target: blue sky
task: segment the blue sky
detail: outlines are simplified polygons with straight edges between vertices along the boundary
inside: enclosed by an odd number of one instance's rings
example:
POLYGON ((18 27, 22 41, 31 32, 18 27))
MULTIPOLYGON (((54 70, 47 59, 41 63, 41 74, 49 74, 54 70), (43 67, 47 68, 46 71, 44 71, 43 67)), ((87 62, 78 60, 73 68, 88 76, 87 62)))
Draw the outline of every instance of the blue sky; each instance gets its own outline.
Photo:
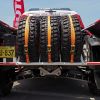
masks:
MULTIPOLYGON (((100 0, 24 0, 25 4, 25 9, 26 11, 31 8, 35 8, 33 7, 38 8, 62 8, 60 7, 65 8, 63 7, 67 8, 66 7, 71 9, 79 13, 82 19, 84 24, 86 25, 84 26, 87 26, 95 21, 95 20, 100 19, 100 0)), ((14 16, 13 5, 13 0, 0 0, 0 20, 1 20, 7 23, 12 26, 14 16)))

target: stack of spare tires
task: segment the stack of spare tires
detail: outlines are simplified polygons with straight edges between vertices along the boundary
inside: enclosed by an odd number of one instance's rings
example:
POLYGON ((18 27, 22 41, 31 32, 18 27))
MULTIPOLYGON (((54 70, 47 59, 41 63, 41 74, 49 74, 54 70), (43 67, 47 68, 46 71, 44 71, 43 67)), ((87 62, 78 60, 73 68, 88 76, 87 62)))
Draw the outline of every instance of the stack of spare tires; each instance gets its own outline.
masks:
POLYGON ((38 16, 40 17, 31 16, 25 17, 20 19, 20 24, 19 22, 17 41, 18 39, 18 55, 20 59, 21 62, 80 62, 81 60, 82 49, 83 43, 83 34, 81 31, 81 25, 79 20, 77 16, 72 15, 69 15, 65 16, 60 16, 62 17, 56 16, 38 16))

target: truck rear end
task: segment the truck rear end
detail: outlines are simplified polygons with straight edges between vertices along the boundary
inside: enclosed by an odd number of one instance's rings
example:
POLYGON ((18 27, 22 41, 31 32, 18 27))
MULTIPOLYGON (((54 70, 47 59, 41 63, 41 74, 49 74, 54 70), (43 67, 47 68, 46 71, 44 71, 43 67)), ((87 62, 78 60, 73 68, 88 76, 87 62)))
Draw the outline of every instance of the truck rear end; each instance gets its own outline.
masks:
POLYGON ((31 9, 27 12, 23 13, 23 15, 21 16, 19 24, 18 29, 16 29, 6 26, 7 25, 2 26, 1 31, 2 29, 3 33, 0 40, 2 42, 0 48, 0 70, 2 82, 0 84, 0 88, 1 94, 6 95, 10 93, 13 83, 16 80, 28 78, 45 77, 52 77, 73 78, 87 81, 87 82, 92 93, 96 93, 99 89, 99 75, 100 57, 98 56, 100 53, 100 39, 97 35, 93 34, 94 32, 96 33, 100 30, 93 29, 93 33, 92 34, 91 29, 89 28, 84 29, 84 26, 82 21, 79 15, 74 11, 72 11, 68 8, 51 8, 53 9, 48 8, 44 9, 34 8, 35 9, 31 9), (9 87, 6 90, 5 87, 9 87), (8 86, 9 82, 11 84, 8 86), (5 84, 4 86, 2 85, 5 84))

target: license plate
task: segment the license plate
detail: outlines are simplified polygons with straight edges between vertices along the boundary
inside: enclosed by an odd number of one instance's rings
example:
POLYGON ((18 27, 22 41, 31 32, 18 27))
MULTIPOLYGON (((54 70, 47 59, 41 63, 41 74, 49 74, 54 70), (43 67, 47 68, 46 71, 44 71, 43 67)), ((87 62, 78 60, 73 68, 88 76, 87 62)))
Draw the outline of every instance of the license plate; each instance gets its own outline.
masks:
POLYGON ((0 58, 14 58, 15 56, 15 47, 11 46, 0 46, 0 58))

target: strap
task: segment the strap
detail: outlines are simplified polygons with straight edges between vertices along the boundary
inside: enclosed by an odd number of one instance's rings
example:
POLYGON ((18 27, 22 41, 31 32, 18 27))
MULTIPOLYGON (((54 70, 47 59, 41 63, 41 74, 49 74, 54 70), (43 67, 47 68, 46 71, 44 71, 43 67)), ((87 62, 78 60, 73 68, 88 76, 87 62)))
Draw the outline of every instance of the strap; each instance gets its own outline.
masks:
POLYGON ((26 58, 26 62, 29 63, 29 59, 28 50, 28 45, 29 33, 29 22, 30 16, 28 16, 26 20, 25 29, 25 34, 24 32, 25 39, 24 43, 25 41, 24 46, 26 58))
POLYGON ((51 25, 50 21, 51 17, 49 15, 48 17, 48 61, 50 64, 51 60, 51 26, 50 23, 51 25))
POLYGON ((71 51, 70 49, 71 57, 70 62, 73 63, 74 62, 74 58, 75 46, 75 31, 72 19, 71 15, 69 15, 70 22, 71 32, 71 51))

